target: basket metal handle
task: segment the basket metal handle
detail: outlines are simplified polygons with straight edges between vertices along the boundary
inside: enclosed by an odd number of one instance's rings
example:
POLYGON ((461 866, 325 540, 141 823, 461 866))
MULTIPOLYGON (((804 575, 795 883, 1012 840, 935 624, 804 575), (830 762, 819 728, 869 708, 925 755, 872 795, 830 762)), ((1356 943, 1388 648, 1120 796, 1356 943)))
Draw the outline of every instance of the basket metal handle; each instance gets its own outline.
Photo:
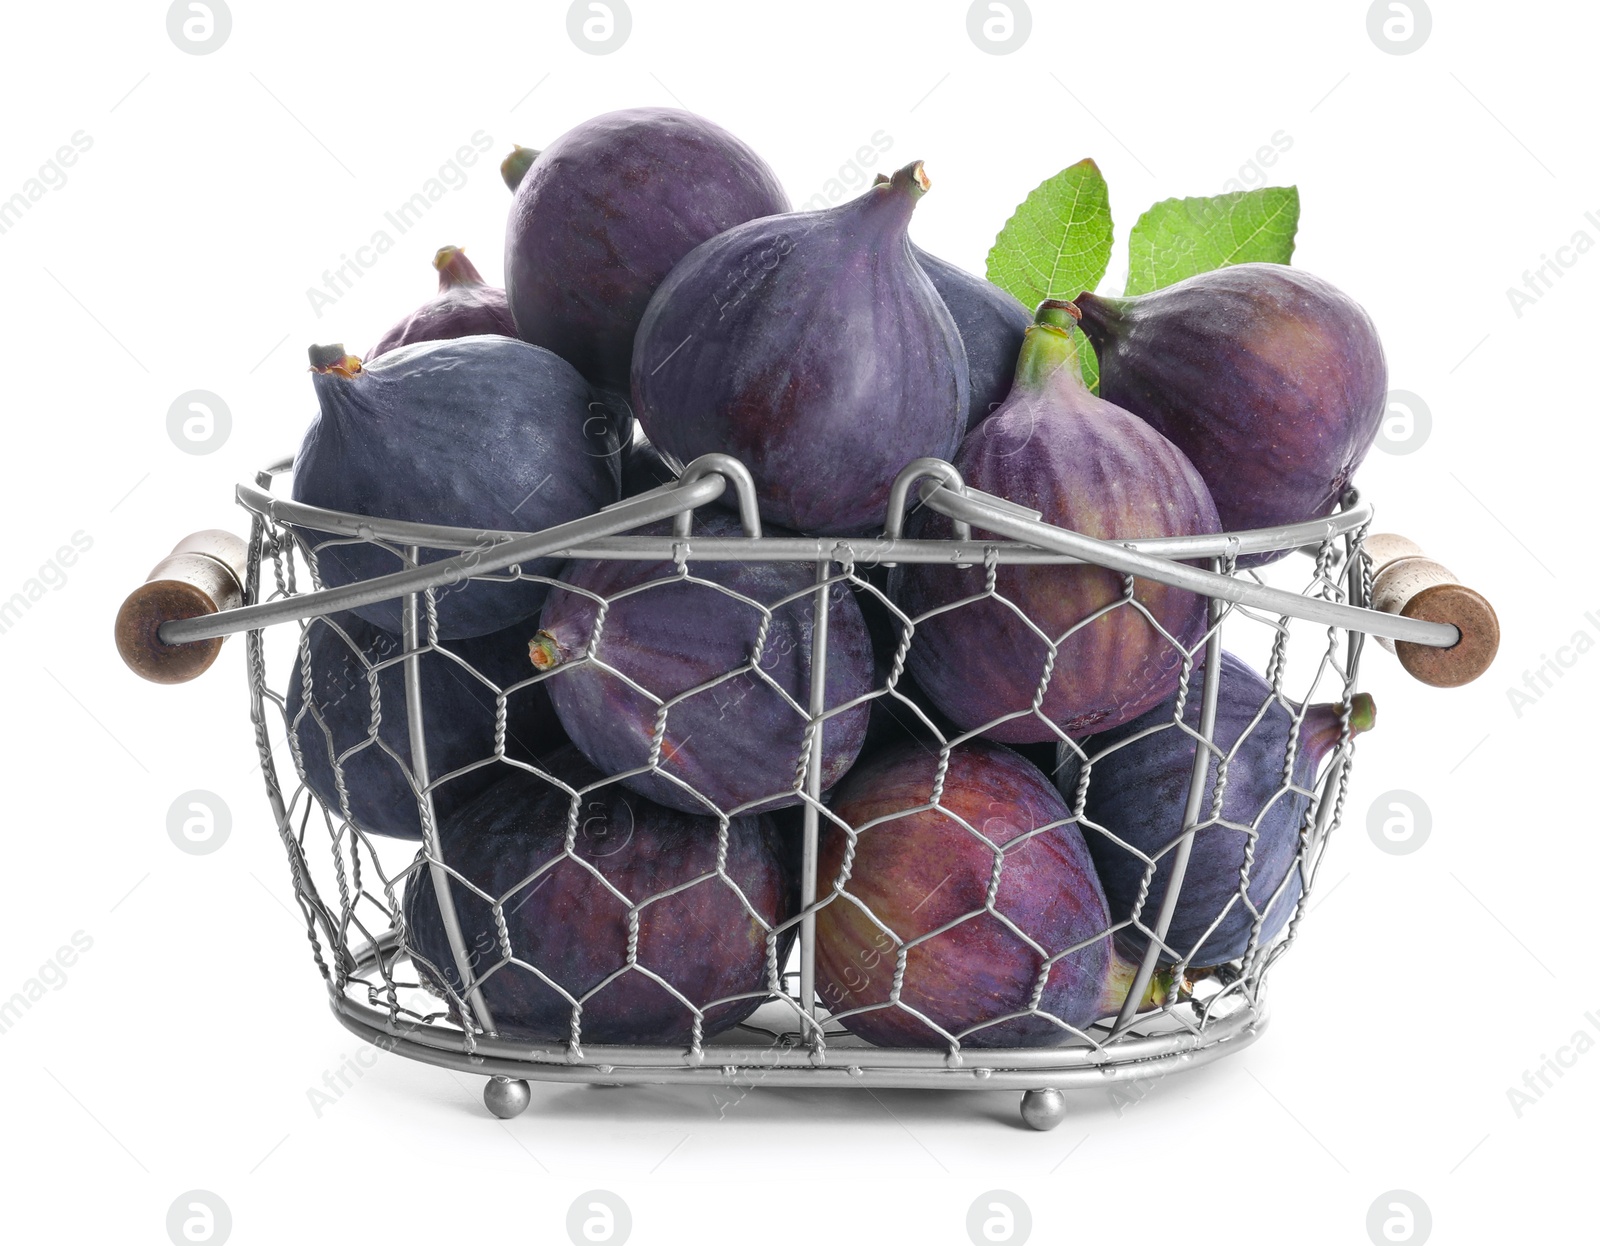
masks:
MULTIPOLYGON (((1141 552, 1123 543, 1102 541, 1031 519, 1012 504, 994 505, 996 500, 968 486, 959 492, 935 478, 924 479, 919 491, 924 504, 945 516, 1029 545, 1068 554, 1111 569, 1236 604, 1373 635, 1399 653, 1406 671, 1431 686, 1460 686, 1484 673, 1497 653, 1499 630, 1493 609, 1481 595, 1455 582, 1455 577, 1403 537, 1372 537, 1367 543, 1375 562, 1374 609, 1294 593, 1141 552)), ((1234 535, 1231 540, 1241 548, 1281 548, 1284 529, 1234 535)))
POLYGON ((1434 648, 1379 636, 1379 643, 1397 655, 1403 667, 1419 681, 1434 687, 1457 687, 1473 681, 1487 670, 1499 649, 1500 631, 1496 612, 1484 596, 1458 582, 1452 571, 1428 557, 1417 544, 1397 534, 1375 534, 1366 539, 1365 547, 1373 565, 1373 605, 1377 610, 1400 617, 1454 625, 1461 639, 1447 648, 1434 648))
MULTIPOLYGON (((1398 655, 1406 671, 1431 686, 1454 687, 1473 681, 1489 667, 1499 646, 1499 626, 1492 606, 1403 536, 1373 536, 1366 542, 1374 573, 1373 609, 1303 595, 1196 567, 1183 560, 1314 543, 1371 519, 1365 505, 1332 519, 1259 532, 1147 542, 1105 542, 1044 523, 1037 513, 968 487, 949 464, 927 458, 910 463, 895 484, 885 534, 886 552, 897 550, 901 517, 914 483, 924 504, 953 520, 961 539, 975 526, 1024 545, 1242 605, 1373 635, 1398 655)), ((226 634, 374 603, 510 567, 671 517, 679 540, 689 511, 715 500, 732 484, 748 537, 760 535, 752 480, 742 465, 724 455, 708 455, 688 466, 679 481, 535 534, 480 533, 486 544, 459 555, 350 585, 247 606, 242 604, 247 547, 231 534, 210 530, 185 538, 124 603, 117 620, 118 648, 131 670, 158 683, 186 682, 209 669, 226 634)), ((265 499, 265 511, 274 515, 280 504, 265 499)))
MULTIPOLYGON (((251 605, 242 604, 248 548, 233 534, 212 530, 185 538, 124 603, 117 618, 117 644, 124 661, 135 672, 158 683, 179 683, 194 679, 212 665, 226 635, 389 600, 529 562, 590 539, 615 535, 714 502, 727 488, 730 480, 714 465, 691 480, 624 501, 588 516, 531 534, 500 540, 487 533, 490 543, 460 555, 342 586, 251 605)), ((749 488, 748 474, 734 485, 749 488)))

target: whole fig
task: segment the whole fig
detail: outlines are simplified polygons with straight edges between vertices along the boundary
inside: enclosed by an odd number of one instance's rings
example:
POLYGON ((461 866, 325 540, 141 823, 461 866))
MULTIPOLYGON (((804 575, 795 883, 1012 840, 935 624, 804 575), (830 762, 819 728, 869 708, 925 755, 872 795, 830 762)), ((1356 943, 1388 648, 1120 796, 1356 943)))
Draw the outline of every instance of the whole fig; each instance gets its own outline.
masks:
POLYGON ((459 247, 447 246, 436 252, 433 263, 439 275, 439 290, 435 297, 387 331, 366 357, 367 364, 400 346, 415 342, 448 339, 487 334, 515 337, 516 332, 504 291, 487 285, 479 272, 459 247))
MULTIPOLYGON (((797 927, 775 930, 795 912, 798 896, 786 849, 769 817, 731 818, 724 831, 715 820, 663 808, 600 778, 569 749, 545 767, 580 794, 575 796, 526 771, 508 776, 441 826, 443 858, 455 876, 450 886, 469 962, 501 1034, 528 1042, 686 1045, 694 1036, 705 1040, 741 1022, 768 997, 787 958, 797 927)), ((409 876, 403 900, 409 949, 423 984, 441 995, 447 983, 458 999, 465 989, 446 935, 431 874, 422 869, 409 876)))
MULTIPOLYGON (((1386 407, 1387 373, 1382 345, 1367 312, 1332 285, 1305 272, 1278 264, 1252 263, 1218 269, 1130 299, 1080 295, 1081 325, 1100 358, 1100 394, 1144 419, 1183 450, 1209 485, 1225 530, 1237 531, 1309 521, 1331 513, 1375 439, 1386 407)), ((1281 554, 1243 557, 1240 565, 1259 565, 1281 554)))
MULTIPOLYGON (((571 366, 550 352, 513 339, 487 335, 404 345, 366 366, 339 347, 312 347, 313 380, 320 406, 296 456, 292 495, 299 502, 360 515, 468 528, 486 533, 477 550, 491 547, 490 532, 535 531, 590 514, 619 499, 616 448, 608 420, 591 421, 589 387, 571 366)), ((498 581, 469 579, 434 590, 439 636, 448 639, 484 635, 533 616, 545 600, 545 585, 522 579, 498 581)), ((304 533, 314 547, 322 586, 334 587, 403 569, 399 557, 376 543, 304 533)), ((355 614, 393 633, 401 633, 401 601, 392 600, 355 608, 355 614)), ((561 561, 546 558, 522 566, 524 575, 555 575, 561 561)), ((423 562, 450 557, 454 551, 423 549, 423 562)))
POLYGON ((626 392, 636 329, 652 294, 675 264, 698 244, 740 223, 789 210, 789 201, 773 173, 753 150, 722 128, 685 110, 638 108, 604 114, 576 126, 526 162, 514 157, 506 179, 518 178, 507 227, 505 275, 509 300, 520 336, 567 359, 593 384, 626 392))
POLYGON ((952 1037, 971 1047, 1056 1046, 1100 1017, 1113 960, 1106 901, 1082 835, 1046 775, 1008 748, 977 739, 951 748, 945 765, 938 751, 910 741, 864 758, 835 792, 823 830, 818 889, 825 901, 816 918, 817 992, 840 1025, 881 1046, 945 1046, 952 1037), (838 823, 855 829, 854 843, 838 823))
POLYGON ((913 209, 929 183, 917 162, 852 201, 831 209, 777 216, 739 226, 698 247, 677 266, 653 297, 639 328, 633 363, 634 408, 652 443, 681 464, 712 451, 732 454, 752 471, 764 517, 811 534, 857 534, 882 524, 892 480, 910 460, 927 455, 949 458, 959 441, 968 413, 967 361, 954 320, 910 250, 906 232, 913 209))
MULTIPOLYGON (((1284 927, 1300 898, 1301 884, 1297 860, 1311 792, 1323 759, 1341 742, 1346 712, 1337 703, 1298 707, 1278 697, 1260 675, 1231 654, 1224 654, 1213 739, 1219 754, 1210 761, 1201 815, 1178 903, 1164 943, 1163 963, 1182 962, 1196 968, 1216 966, 1246 954, 1259 911, 1262 915, 1257 941, 1264 946, 1284 927), (1215 794, 1225 759, 1226 787, 1220 810, 1215 809, 1215 794)), ((1180 730, 1175 697, 1117 729, 1092 737, 1083 746, 1090 761, 1082 824, 1116 923, 1136 921, 1117 932, 1118 945, 1135 957, 1146 949, 1173 871, 1173 850, 1181 837, 1199 726, 1204 670, 1198 663, 1191 676, 1180 730)), ((1348 716, 1352 736, 1374 725, 1373 700, 1365 693, 1355 695, 1348 716)), ((1058 783, 1068 802, 1076 803, 1083 768, 1074 758, 1058 770, 1058 783)))
MULTIPOLYGON (((1137 716, 1175 690, 1183 657, 1205 631, 1207 612, 1203 597, 1146 580, 1135 580, 1129 602, 1122 575, 1093 565, 1011 565, 996 569, 995 596, 985 596, 985 568, 926 563, 897 568, 896 601, 911 617, 967 602, 917 622, 907 667, 937 706, 964 731, 982 728, 989 738, 1020 744, 1103 730, 1137 716), (1033 703, 1048 672, 1041 703, 1033 703)), ((1045 522, 1108 541, 1217 532, 1218 518, 1203 481, 1182 453, 1147 424, 1085 389, 1071 337, 1072 305, 1046 300, 1026 335, 1012 391, 998 410, 967 435, 954 462, 967 484, 1040 512, 1045 522)), ((924 508, 913 519, 913 531, 924 537, 950 538, 951 521, 924 508)))
MULTIPOLYGON (((565 587, 552 591, 528 653, 535 669, 558 672, 544 683, 573 742, 604 772, 663 805, 695 813, 777 809, 798 803, 805 756, 814 621, 813 568, 807 563, 739 561, 697 562, 684 577, 667 561, 575 560, 562 576, 565 587), (648 765, 662 705, 667 703, 657 772, 623 773, 648 765)), ((852 593, 841 583, 829 591, 825 706, 834 710, 868 694, 873 684, 872 653, 865 622, 852 593)), ((822 787, 830 788, 853 763, 865 737, 871 708, 864 703, 836 712, 823 725, 822 787)), ((700 521, 701 536, 738 536, 739 523, 723 512, 710 510, 700 521)))
MULTIPOLYGON (((346 816, 364 832, 414 840, 421 838, 418 798, 413 781, 403 646, 398 638, 346 611, 311 620, 287 688, 284 715, 296 743, 297 759, 306 785, 336 819, 346 816)), ((509 772, 506 764, 495 760, 497 730, 503 729, 507 758, 534 763, 565 742, 543 685, 529 683, 524 629, 440 644, 418 657, 434 815, 444 820, 509 772), (499 699, 504 693, 506 714, 502 729, 498 721, 499 699)))

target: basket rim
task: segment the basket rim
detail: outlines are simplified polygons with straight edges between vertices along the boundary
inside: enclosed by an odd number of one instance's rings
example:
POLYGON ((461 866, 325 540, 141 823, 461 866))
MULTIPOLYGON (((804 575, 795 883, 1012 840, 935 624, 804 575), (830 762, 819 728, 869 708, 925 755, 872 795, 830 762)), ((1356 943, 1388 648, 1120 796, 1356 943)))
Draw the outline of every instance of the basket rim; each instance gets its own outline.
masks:
MULTIPOLYGON (((815 562, 847 553, 853 560, 868 563, 892 556, 896 562, 943 562, 968 556, 978 562, 991 550, 1001 563, 1076 564, 1085 560, 1002 537, 975 539, 911 539, 880 533, 833 537, 779 536, 696 537, 688 557, 708 561, 751 559, 815 562)), ((316 506, 272 494, 273 480, 292 471, 293 459, 280 459, 258 473, 253 483, 240 482, 234 491, 238 505, 259 518, 336 537, 385 542, 407 547, 464 552, 533 535, 527 530, 471 528, 376 517, 316 506)), ((1360 531, 1373 520, 1373 507, 1352 487, 1340 498, 1339 509, 1329 516, 1293 524, 1244 531, 1121 540, 1116 545, 1133 552, 1176 561, 1280 552, 1319 547, 1328 541, 1360 531)), ((622 535, 585 541, 552 553, 556 558, 670 559, 684 554, 687 538, 676 534, 659 536, 622 535)))

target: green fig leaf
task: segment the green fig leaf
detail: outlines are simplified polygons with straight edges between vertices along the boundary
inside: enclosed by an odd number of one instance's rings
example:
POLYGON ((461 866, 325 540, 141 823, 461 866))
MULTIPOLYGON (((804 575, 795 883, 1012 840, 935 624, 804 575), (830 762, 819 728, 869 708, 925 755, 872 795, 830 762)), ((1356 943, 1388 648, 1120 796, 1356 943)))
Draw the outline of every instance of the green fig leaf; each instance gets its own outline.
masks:
POLYGON ((1130 296, 1147 293, 1200 273, 1244 262, 1291 263, 1300 207, 1297 187, 1269 187, 1202 198, 1171 199, 1155 204, 1139 218, 1129 237, 1129 273, 1125 294, 1130 296))
POLYGON ((1085 291, 1093 291, 1106 272, 1112 247, 1113 228, 1106 182, 1092 159, 1084 159, 1051 177, 1031 191, 999 233, 987 259, 987 278, 1031 309, 1047 298, 1070 300, 1085 291))
POLYGON ((1077 351, 1080 368, 1086 388, 1092 393, 1099 395, 1099 371, 1097 355, 1092 344, 1080 329, 1074 329, 1073 338, 1077 351))
MULTIPOLYGON (((1047 298, 1070 299, 1085 291, 1094 291, 1107 270, 1113 242, 1113 225, 1106 182, 1093 160, 1086 158, 1045 180, 1027 196, 1001 230, 987 258, 986 277, 1031 309, 1047 298)), ((1092 347, 1080 331, 1074 336, 1086 384, 1092 392, 1098 392, 1098 364, 1092 347)))

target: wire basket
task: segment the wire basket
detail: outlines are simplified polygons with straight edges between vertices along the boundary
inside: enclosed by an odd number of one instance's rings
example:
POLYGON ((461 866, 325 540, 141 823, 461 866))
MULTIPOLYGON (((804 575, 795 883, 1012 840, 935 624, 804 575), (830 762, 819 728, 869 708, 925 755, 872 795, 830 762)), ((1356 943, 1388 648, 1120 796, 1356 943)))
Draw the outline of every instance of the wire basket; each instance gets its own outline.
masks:
MULTIPOLYGON (((176 679, 208 666, 225 634, 245 631, 251 712, 267 790, 311 950, 339 1021, 364 1039, 417 1060, 490 1077, 485 1102, 500 1117, 529 1103, 528 1081, 1023 1090, 1023 1119, 1038 1129, 1060 1122, 1066 1089, 1143 1082, 1247 1047, 1265 1027, 1267 974, 1293 942, 1345 802, 1354 743, 1351 719, 1365 635, 1391 639, 1424 668, 1441 653, 1482 668, 1494 651, 1473 617, 1443 610, 1460 586, 1411 546, 1381 537, 1366 551, 1371 509, 1352 492, 1328 519, 1270 531, 1105 544, 1043 523, 1037 514, 965 486, 949 463, 919 459, 896 481, 883 536, 845 539, 762 535, 751 478, 738 462, 715 454, 690 465, 678 481, 546 533, 476 533, 325 511, 272 495, 281 462, 237 490, 254 523, 235 587, 216 571, 229 561, 216 533, 181 545, 125 607, 118 633, 134 666, 172 659, 176 679), (1053 725, 1048 743, 1024 750, 1059 789, 1064 815, 1021 836, 1049 835, 1065 825, 1133 855, 1140 882, 1133 910, 1094 934, 1122 949, 1119 992, 1091 1022, 1052 1012, 1052 985, 1090 941, 1052 947, 1012 909, 1011 852, 945 790, 953 761, 983 733, 1019 719, 1036 720, 1067 636, 1036 631, 1042 660, 1033 701, 962 732, 908 690, 907 657, 931 617, 958 609, 1024 613, 1005 591, 1009 567, 1095 562, 1121 578, 1122 591, 1093 615, 1136 612, 1158 629, 1138 590, 1154 581, 1200 593, 1210 602, 1202 636, 1186 644, 1163 632, 1181 691, 1133 740, 1183 732, 1195 757, 1172 841, 1146 852, 1094 818, 1095 772, 1130 739, 1072 738, 1053 725), (629 680, 654 717, 641 764, 610 774, 556 767, 549 749, 518 734, 527 704, 585 667, 606 670, 605 625, 614 610, 688 587, 749 613, 749 650, 714 677, 664 697, 629 680), (857 895, 851 863, 892 815, 854 826, 834 809, 823 786, 824 743, 845 713, 864 711, 923 747, 927 782, 904 812, 940 816, 979 851, 919 923, 891 925, 857 895), (617 595, 594 594, 592 631, 581 659, 547 670, 480 670, 470 642, 439 638, 437 600, 466 583, 522 580, 567 587, 521 569, 541 557, 627 562, 652 569, 617 595), (771 742, 787 781, 780 813, 719 805, 674 766, 672 715, 753 695, 789 707, 771 742), (490 878, 449 833, 452 811, 512 775, 565 803, 565 834, 490 878), (606 859, 628 847, 609 810, 636 808, 620 785, 650 775, 703 806, 677 873, 617 885, 606 859), (1283 780, 1257 810, 1229 806, 1229 765, 1243 741, 1216 735, 1226 647, 1265 675, 1252 723, 1283 723, 1283 780), (931 946, 949 947, 982 924, 1024 974, 1020 995, 950 1020, 913 989, 931 946), (847 594, 890 626, 873 688, 842 703, 828 700, 830 620, 847 594), (1243 846, 1237 886, 1199 935, 1174 923, 1194 844, 1226 833, 1243 846), (965 567, 975 590, 958 604, 908 617, 886 593, 884 568, 938 562, 965 567), (346 778, 359 769, 357 788, 379 769, 416 800, 415 843, 372 833, 346 778), (533 924, 518 910, 548 884, 598 916, 581 975, 572 968, 573 930, 533 924), (430 696, 470 697, 481 720, 476 753, 430 756, 430 696), (1264 890, 1254 847, 1265 807, 1279 801, 1294 807, 1293 857, 1264 890), (787 901, 763 904, 743 845, 763 817, 792 884, 787 901), (790 591, 762 601, 736 593, 706 571, 732 562, 789 567, 790 591), (350 544, 386 550, 394 573, 329 589, 318 568, 350 544), (1330 750, 1317 769, 1301 765, 1306 708, 1319 698, 1339 708, 1330 750), (818 956, 831 905, 848 905, 871 930, 870 946, 818 956), (733 489, 744 529, 737 536, 697 533, 695 512, 733 489), (344 611, 387 599, 401 602, 401 634, 357 630, 344 611), (899 523, 913 500, 951 521, 951 539, 907 539, 899 523), (744 950, 740 980, 699 973, 701 948, 718 942, 744 950), (615 1016, 635 1005, 661 1021, 654 1041, 615 1041, 615 1016), (561 1026, 505 1024, 496 1010, 533 992, 561 1026), (1249 934, 1222 963, 1197 955, 1222 923, 1242 920, 1249 934), (911 1045, 875 1046, 856 1035, 868 1017, 914 1036, 911 1045), (791 691, 772 678, 776 663, 797 656, 810 682, 791 691), (1310 555, 1240 571, 1241 556, 1282 549, 1310 555), (339 679, 313 678, 312 646, 338 654, 339 679), (205 583, 174 606, 174 582, 205 583)), ((1430 681, 1465 682, 1459 665, 1430 681)))

